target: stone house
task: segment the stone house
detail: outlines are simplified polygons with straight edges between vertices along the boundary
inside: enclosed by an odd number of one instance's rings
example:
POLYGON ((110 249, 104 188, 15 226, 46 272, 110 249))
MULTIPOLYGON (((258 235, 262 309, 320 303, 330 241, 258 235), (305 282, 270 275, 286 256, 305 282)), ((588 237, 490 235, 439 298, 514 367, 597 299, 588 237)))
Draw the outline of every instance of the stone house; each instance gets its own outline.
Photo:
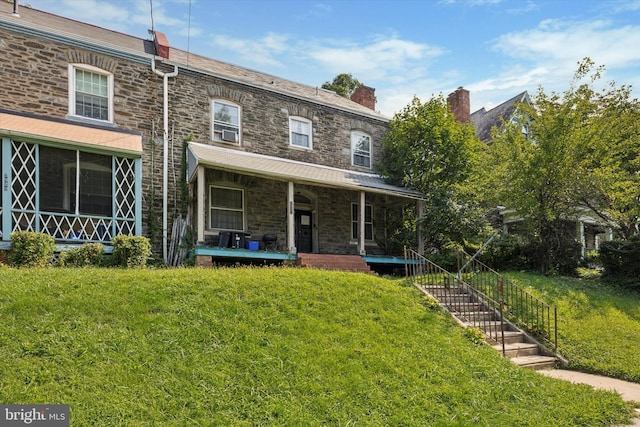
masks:
MULTIPOLYGON (((448 100, 458 120, 470 122, 476 130, 476 137, 486 144, 492 144, 492 133, 494 129, 501 130, 506 122, 512 122, 521 127, 524 135, 529 138, 528 122, 523 122, 518 113, 518 105, 523 103, 531 105, 531 101, 527 91, 521 92, 510 99, 488 110, 484 107, 472 113, 470 112, 469 91, 459 88, 449 96, 448 100)), ((567 233, 580 245, 582 258, 586 257, 588 251, 598 250, 601 242, 611 240, 613 236, 613 224, 608 224, 588 210, 584 209, 577 216, 565 219, 567 233)), ((522 218, 517 216, 513 210, 506 207, 498 207, 496 212, 501 226, 504 232, 516 231, 522 218)))
POLYGON ((302 253, 355 255, 362 257, 385 256, 386 219, 406 203, 423 203, 420 193, 386 184, 374 171, 382 155, 380 142, 388 127, 388 118, 375 111, 374 89, 362 85, 350 100, 316 87, 307 86, 173 48, 161 32, 151 33, 149 39, 138 38, 22 6, 15 15, 10 4, 2 2, 0 6, 0 44, 5 58, 0 65, 3 83, 0 89, 0 162, 3 180, 2 201, 0 205, 0 250, 10 248, 10 233, 15 230, 41 231, 52 235, 61 246, 91 241, 107 243, 117 234, 147 235, 166 260, 170 253, 173 223, 179 214, 188 216, 193 228, 196 260, 206 266, 219 257, 262 259, 295 259, 302 253))

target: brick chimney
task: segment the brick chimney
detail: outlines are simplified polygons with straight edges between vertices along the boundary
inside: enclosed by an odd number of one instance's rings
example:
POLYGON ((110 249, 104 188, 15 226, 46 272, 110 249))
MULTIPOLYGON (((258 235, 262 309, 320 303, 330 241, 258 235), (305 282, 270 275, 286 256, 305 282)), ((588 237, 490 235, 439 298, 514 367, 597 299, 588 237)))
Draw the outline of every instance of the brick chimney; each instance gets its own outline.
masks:
POLYGON ((156 53, 159 56, 166 59, 169 59, 169 50, 170 46, 167 37, 163 33, 156 31, 154 33, 154 42, 156 53))
POLYGON ((454 92, 448 95, 447 100, 448 103, 456 120, 462 123, 470 123, 470 98, 469 91, 465 89, 462 86, 457 88, 454 92))
POLYGON ((372 110, 375 110, 375 105, 376 101, 375 96, 375 89, 364 85, 361 85, 354 91, 350 98, 351 100, 372 110))

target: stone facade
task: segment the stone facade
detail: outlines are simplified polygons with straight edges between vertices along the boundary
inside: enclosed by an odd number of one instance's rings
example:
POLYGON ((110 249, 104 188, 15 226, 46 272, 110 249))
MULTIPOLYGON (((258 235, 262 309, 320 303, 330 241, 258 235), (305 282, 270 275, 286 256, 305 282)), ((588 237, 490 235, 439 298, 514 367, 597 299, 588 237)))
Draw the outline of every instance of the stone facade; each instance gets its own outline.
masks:
MULTIPOLYGON (((177 76, 168 79, 169 109, 169 187, 168 191, 169 231, 173 218, 180 213, 180 190, 183 185, 182 169, 184 141, 188 139, 198 143, 213 145, 291 160, 368 173, 375 170, 352 165, 351 131, 367 133, 371 138, 371 163, 374 167, 382 158, 381 140, 388 128, 388 121, 373 114, 369 116, 296 97, 276 87, 271 90, 198 70, 179 67, 177 76), (215 99, 230 102, 240 106, 240 136, 238 145, 212 142, 212 123, 211 102, 215 99), (312 122, 312 150, 291 146, 289 139, 289 119, 293 116, 306 118, 312 122)), ((4 55, 0 70, 3 80, 0 90, 1 108, 63 119, 69 118, 69 64, 89 65, 114 74, 113 110, 114 114, 113 126, 141 132, 143 136, 142 171, 142 212, 143 234, 154 237, 153 245, 156 252, 162 243, 156 224, 150 225, 151 217, 161 218, 163 163, 163 78, 151 70, 150 57, 131 55, 111 55, 85 48, 86 44, 69 42, 0 29, 0 46, 4 55)), ((246 231, 255 237, 267 233, 277 234, 280 242, 286 241, 286 216, 287 182, 210 169, 206 174, 206 185, 231 181, 246 191, 246 231)), ((351 236, 351 204, 358 201, 358 192, 329 188, 296 185, 296 190, 301 190, 313 198, 316 252, 356 254, 356 245, 351 236)), ((385 196, 367 194, 367 203, 373 205, 376 238, 383 235, 384 214, 387 208, 385 196)), ((158 69, 163 72, 172 72, 174 67, 158 62, 158 69)), ((367 251, 379 251, 373 242, 368 242, 367 251)), ((194 203, 190 208, 192 214, 197 214, 194 203)), ((208 235, 214 235, 216 230, 207 230, 208 235)))

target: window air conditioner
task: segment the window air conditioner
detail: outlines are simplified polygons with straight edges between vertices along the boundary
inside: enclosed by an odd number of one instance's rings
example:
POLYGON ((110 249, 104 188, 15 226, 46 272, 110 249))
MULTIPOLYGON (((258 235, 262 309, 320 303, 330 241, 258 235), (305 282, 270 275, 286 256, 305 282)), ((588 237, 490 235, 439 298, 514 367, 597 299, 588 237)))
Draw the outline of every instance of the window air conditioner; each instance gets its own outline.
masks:
POLYGON ((238 136, 237 132, 232 131, 228 130, 222 130, 222 140, 224 141, 236 143, 238 142, 238 136))

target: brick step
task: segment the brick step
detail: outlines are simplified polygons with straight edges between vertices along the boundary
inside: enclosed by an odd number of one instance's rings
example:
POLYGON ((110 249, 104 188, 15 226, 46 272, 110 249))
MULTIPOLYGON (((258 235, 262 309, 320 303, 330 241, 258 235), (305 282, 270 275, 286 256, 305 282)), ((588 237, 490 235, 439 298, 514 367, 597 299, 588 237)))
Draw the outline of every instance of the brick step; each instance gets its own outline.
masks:
POLYGON ((371 269, 361 257, 356 255, 317 254, 298 254, 297 265, 304 267, 317 268, 331 270, 371 273, 371 269))

